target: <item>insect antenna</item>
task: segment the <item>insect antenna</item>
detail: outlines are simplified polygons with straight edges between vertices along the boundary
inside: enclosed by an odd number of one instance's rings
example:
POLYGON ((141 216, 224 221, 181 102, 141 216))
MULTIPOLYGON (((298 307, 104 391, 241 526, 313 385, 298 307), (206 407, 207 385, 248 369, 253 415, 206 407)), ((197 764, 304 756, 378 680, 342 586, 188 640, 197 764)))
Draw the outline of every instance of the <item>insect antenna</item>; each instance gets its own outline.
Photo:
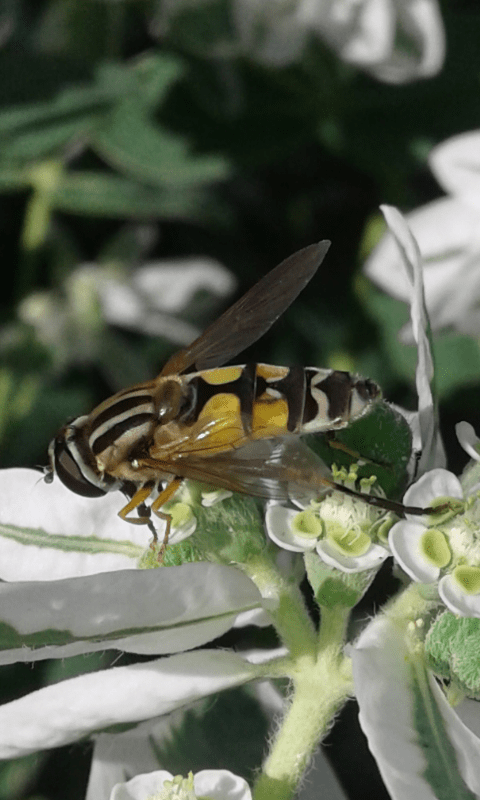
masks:
POLYGON ((450 504, 447 502, 433 508, 403 505, 405 504, 385 498, 356 491, 338 483, 331 482, 332 488, 350 496, 355 497, 373 506, 379 507, 395 513, 401 517, 405 517, 407 514, 419 516, 436 514, 441 513, 451 508, 450 504))

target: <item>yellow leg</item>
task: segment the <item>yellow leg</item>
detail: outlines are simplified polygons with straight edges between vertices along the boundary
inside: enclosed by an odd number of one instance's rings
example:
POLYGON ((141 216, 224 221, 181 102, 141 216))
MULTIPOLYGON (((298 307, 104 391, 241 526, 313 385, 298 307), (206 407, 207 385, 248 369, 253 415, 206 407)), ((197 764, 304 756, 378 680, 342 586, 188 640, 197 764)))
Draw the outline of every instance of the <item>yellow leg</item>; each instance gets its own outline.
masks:
POLYGON ((148 485, 142 487, 136 492, 127 505, 118 512, 118 516, 125 521, 134 524, 147 524, 151 519, 147 516, 140 516, 132 518, 128 517, 129 514, 149 497, 153 489, 153 485, 148 485))
POLYGON ((161 564, 167 545, 170 532, 172 519, 171 515, 165 512, 161 511, 161 507, 173 496, 181 484, 183 480, 182 478, 176 478, 169 483, 151 505, 151 509, 155 514, 166 522, 166 526, 163 541, 158 554, 158 560, 161 564))

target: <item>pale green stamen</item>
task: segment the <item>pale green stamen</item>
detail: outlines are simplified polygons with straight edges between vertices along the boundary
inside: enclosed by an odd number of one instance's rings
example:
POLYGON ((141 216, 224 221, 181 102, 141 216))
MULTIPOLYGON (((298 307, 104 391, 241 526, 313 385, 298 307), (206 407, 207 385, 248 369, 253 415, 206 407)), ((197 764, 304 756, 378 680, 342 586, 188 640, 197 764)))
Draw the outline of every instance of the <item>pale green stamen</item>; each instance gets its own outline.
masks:
POLYGON ((146 800, 209 800, 209 798, 204 796, 196 796, 194 788, 194 777, 191 771, 186 779, 180 775, 175 776, 172 780, 164 780, 163 787, 157 794, 151 796, 146 800))

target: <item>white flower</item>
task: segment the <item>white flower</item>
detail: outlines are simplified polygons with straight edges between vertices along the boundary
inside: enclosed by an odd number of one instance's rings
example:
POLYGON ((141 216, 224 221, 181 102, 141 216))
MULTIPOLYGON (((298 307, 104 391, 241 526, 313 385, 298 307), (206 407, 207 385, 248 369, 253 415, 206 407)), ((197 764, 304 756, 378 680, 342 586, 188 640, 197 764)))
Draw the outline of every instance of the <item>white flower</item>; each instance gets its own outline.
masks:
MULTIPOLYGON (((407 215, 407 221, 418 243, 424 259, 424 278, 427 310, 434 330, 451 327, 462 333, 477 336, 480 330, 480 132, 476 130, 453 137, 434 148, 430 153, 429 163, 433 173, 448 196, 421 207, 407 215)), ((410 290, 391 236, 386 234, 367 261, 364 272, 388 294, 408 302, 410 290)))
POLYGON ((434 75, 441 69, 445 54, 444 28, 436 0, 292 0, 271 0, 267 3, 257 0, 233 0, 233 17, 235 26, 245 52, 267 65, 281 66, 298 60, 310 34, 317 35, 330 45, 344 61, 367 71, 380 80, 390 83, 398 83, 434 75))
POLYGON ((361 572, 379 567, 390 554, 386 546, 375 540, 387 518, 384 513, 362 501, 352 498, 334 491, 331 495, 299 512, 274 503, 268 503, 265 522, 268 535, 280 547, 295 552, 304 552, 315 550, 325 563, 346 573, 361 572))
POLYGON ((235 284, 233 276, 220 264, 212 259, 204 257, 150 263, 129 273, 111 264, 84 264, 73 270, 62 287, 62 295, 49 291, 37 292, 26 297, 19 305, 18 314, 21 321, 34 327, 38 338, 51 352, 57 367, 62 367, 73 361, 99 360, 103 363, 102 354, 113 341, 104 335, 106 323, 153 336, 162 336, 178 345, 185 346, 197 337, 200 330, 176 316, 188 306, 199 292, 207 292, 216 297, 224 297, 233 291, 235 284))
POLYGON ((427 584, 437 584, 440 598, 453 613, 464 616, 480 617, 480 539, 479 532, 480 510, 478 497, 471 493, 464 503, 464 493, 459 480, 451 473, 442 469, 435 469, 421 477, 419 481, 409 488, 404 498, 404 504, 425 507, 433 501, 435 506, 448 502, 452 510, 430 515, 427 519, 406 515, 406 519, 395 524, 389 532, 389 545, 396 560, 413 580, 427 584))
POLYGON ((195 800, 205 798, 212 800, 251 800, 251 792, 245 780, 226 770, 203 770, 193 775, 192 773, 186 778, 175 776, 163 769, 155 772, 139 775, 126 782, 115 786, 110 796, 110 800, 195 800))

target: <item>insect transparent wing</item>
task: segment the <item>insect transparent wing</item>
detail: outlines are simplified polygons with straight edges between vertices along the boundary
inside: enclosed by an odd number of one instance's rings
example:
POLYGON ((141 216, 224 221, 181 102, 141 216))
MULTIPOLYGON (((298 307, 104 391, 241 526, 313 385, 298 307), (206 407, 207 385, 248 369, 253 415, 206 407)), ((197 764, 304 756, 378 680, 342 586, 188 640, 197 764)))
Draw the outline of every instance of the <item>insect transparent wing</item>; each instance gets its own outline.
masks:
POLYGON ((164 367, 160 375, 181 374, 193 365, 199 370, 222 366, 260 338, 289 306, 311 279, 323 260, 331 243, 325 240, 302 249, 285 260, 264 277, 218 319, 207 328, 202 335, 188 347, 173 355, 164 367))
POLYGON ((175 475, 200 481, 218 487, 259 497, 286 501, 291 497, 306 502, 333 487, 330 473, 325 464, 299 439, 292 436, 253 441, 240 448, 206 457, 200 457, 194 453, 186 453, 184 457, 170 462, 148 458, 141 463, 175 475))

